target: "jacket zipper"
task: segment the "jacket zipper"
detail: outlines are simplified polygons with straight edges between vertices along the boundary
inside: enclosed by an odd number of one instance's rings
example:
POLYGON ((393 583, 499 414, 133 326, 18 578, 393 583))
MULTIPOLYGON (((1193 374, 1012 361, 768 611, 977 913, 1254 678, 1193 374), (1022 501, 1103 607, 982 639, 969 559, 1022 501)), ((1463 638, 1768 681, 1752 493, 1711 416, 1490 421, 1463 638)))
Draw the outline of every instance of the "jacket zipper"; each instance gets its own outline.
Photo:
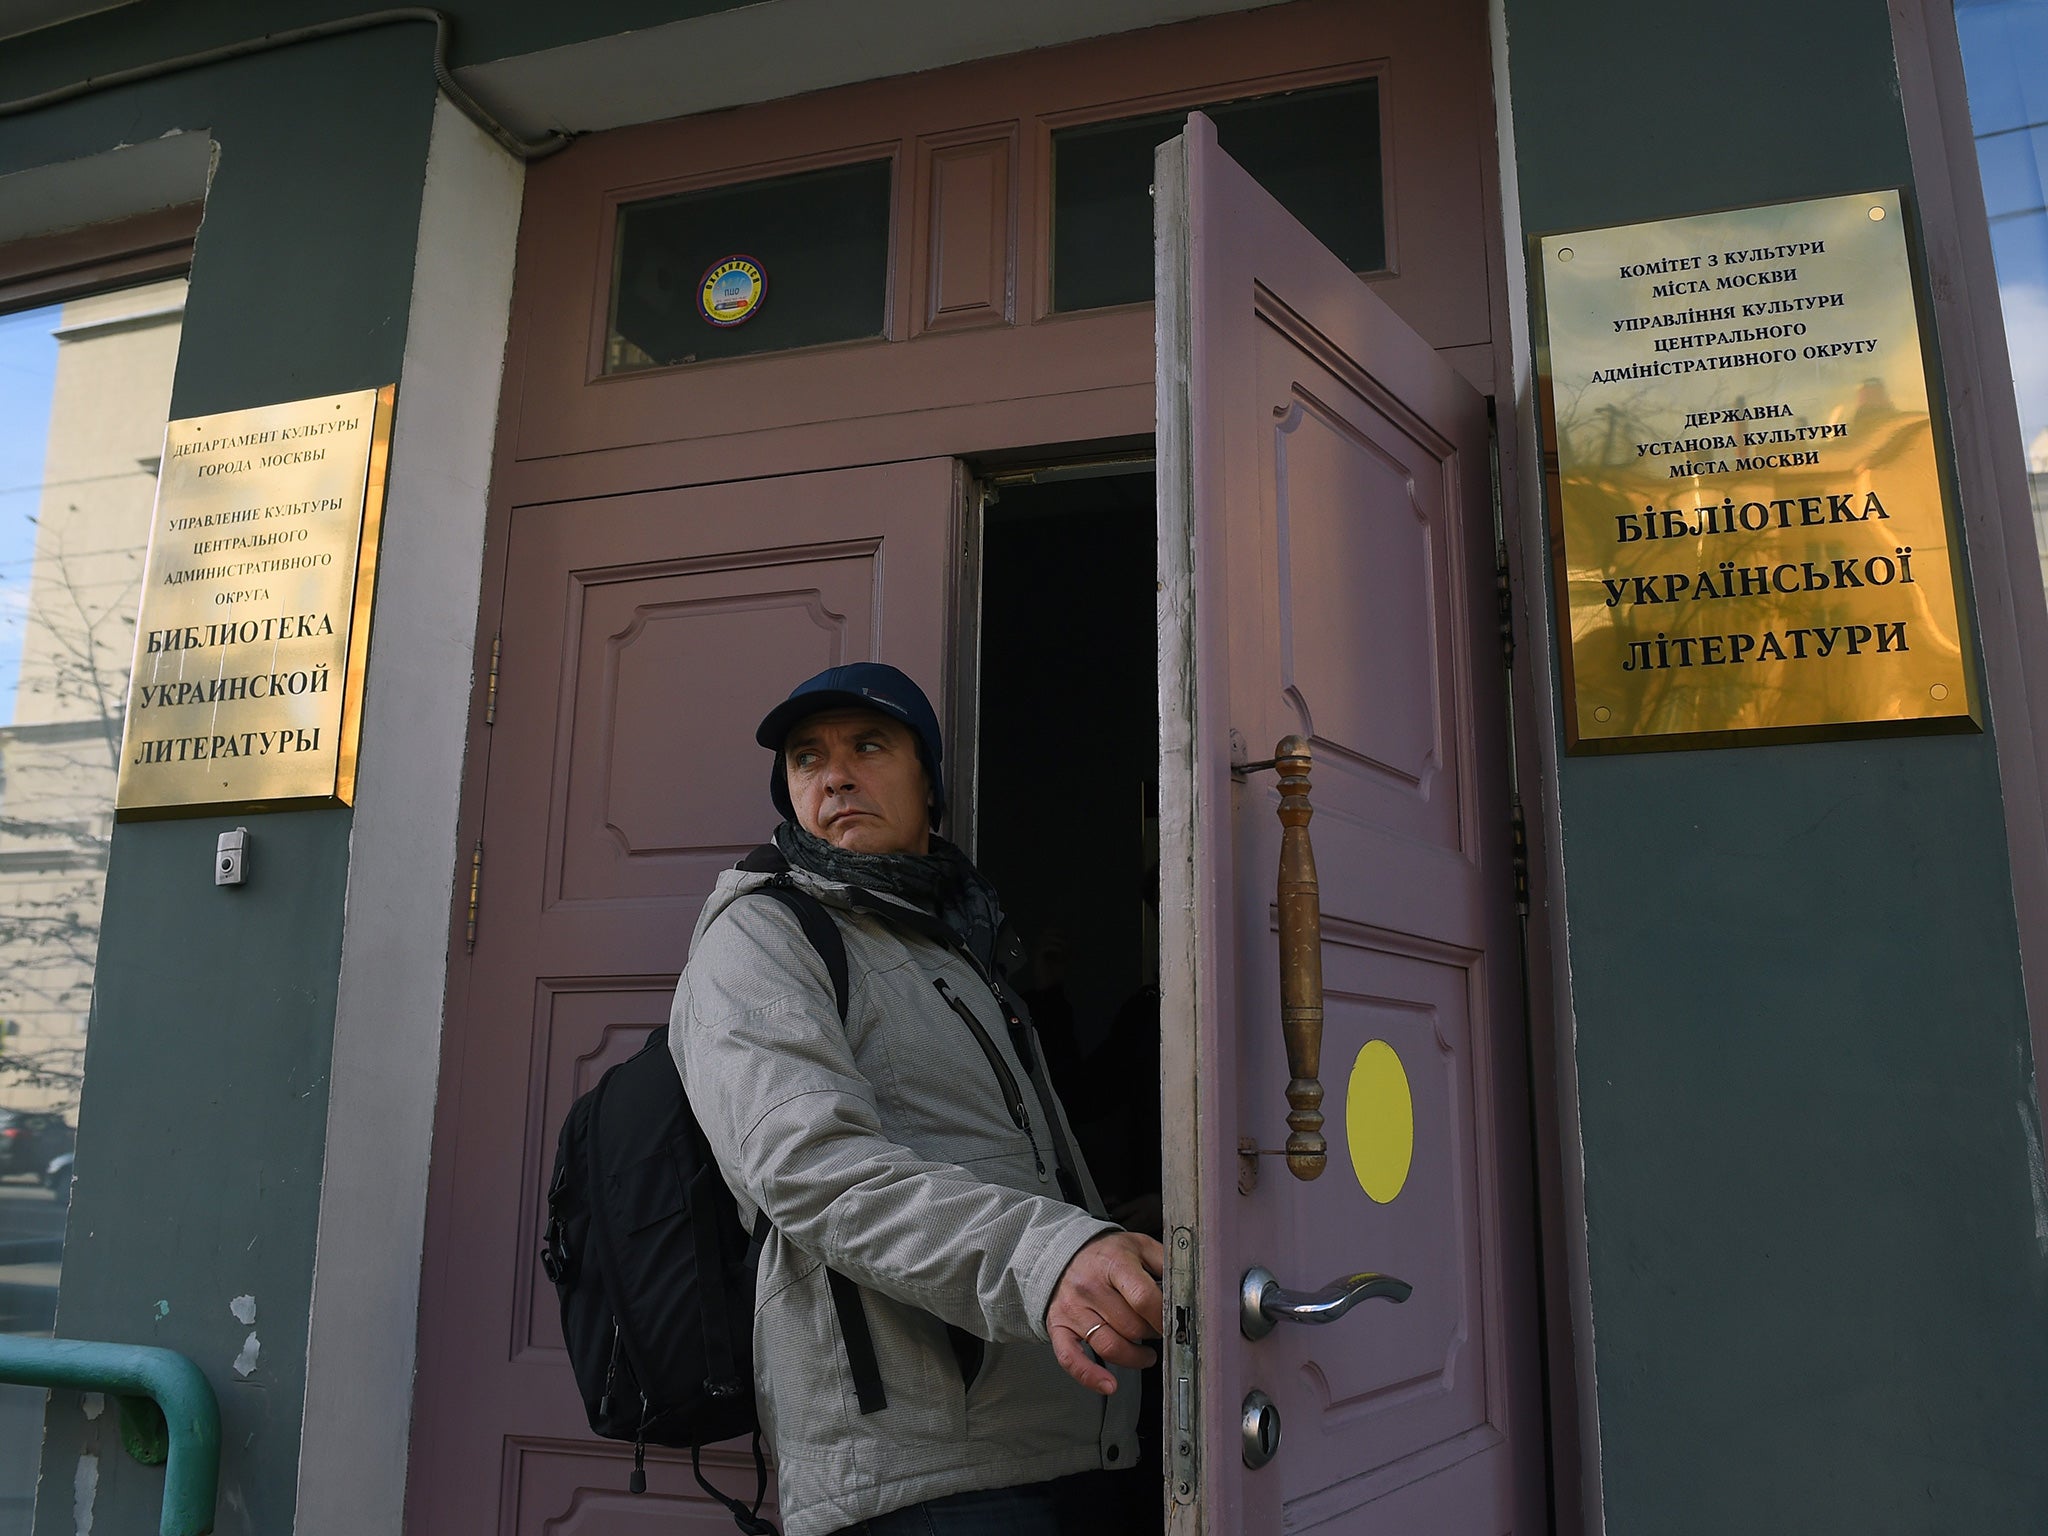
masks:
POLYGON ((1030 1143, 1036 1172, 1043 1179, 1045 1165, 1032 1128, 1020 1085, 992 1039, 967 1004, 947 984, 943 978, 933 978, 933 985, 948 1005, 967 1026, 980 1046, 999 1082, 1010 1115, 1017 1128, 1025 1133, 1030 1143))

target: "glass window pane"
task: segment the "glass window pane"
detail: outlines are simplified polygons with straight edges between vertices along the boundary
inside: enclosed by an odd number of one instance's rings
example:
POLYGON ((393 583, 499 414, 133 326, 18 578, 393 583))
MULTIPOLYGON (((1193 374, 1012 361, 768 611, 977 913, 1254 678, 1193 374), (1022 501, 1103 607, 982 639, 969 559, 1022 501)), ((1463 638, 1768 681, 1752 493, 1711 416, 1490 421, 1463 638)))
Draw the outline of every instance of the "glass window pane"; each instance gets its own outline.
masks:
MULTIPOLYGON (((183 309, 185 281, 178 278, 0 316, 0 1331, 49 1334, 53 1324, 123 716, 153 499, 183 309)), ((42 1437, 43 1391, 0 1387, 0 1536, 26 1536, 42 1437)))
MULTIPOLYGON (((1201 107, 1216 124, 1220 144, 1318 238, 1357 272, 1381 271, 1386 261, 1377 80, 1366 80, 1331 87, 1201 107)), ((1152 297, 1152 154, 1157 145, 1180 131, 1187 114, 1181 111, 1063 129, 1054 133, 1053 309, 1064 312, 1148 300, 1152 297)))
POLYGON ((892 165, 882 160, 628 204, 619 211, 609 342, 604 371, 613 373, 881 336, 886 325, 892 165), (717 287, 706 313, 707 285, 717 287))
POLYGON ((2043 189, 2048 175, 2048 69, 2048 0, 1957 0, 1956 17, 1991 229, 1991 240, 2026 453, 2041 578, 2048 585, 2048 211, 2043 189))
POLYGON ((2039 67, 2048 56, 2048 10, 2024 0, 1958 0, 1957 15, 1974 129, 1980 135, 2018 128, 2048 119, 2048 72, 2039 67))
POLYGON ((2041 168, 2035 131, 2020 129, 1978 138, 1980 172, 1989 216, 1995 220, 2011 215, 2039 211, 2043 206, 2041 168))

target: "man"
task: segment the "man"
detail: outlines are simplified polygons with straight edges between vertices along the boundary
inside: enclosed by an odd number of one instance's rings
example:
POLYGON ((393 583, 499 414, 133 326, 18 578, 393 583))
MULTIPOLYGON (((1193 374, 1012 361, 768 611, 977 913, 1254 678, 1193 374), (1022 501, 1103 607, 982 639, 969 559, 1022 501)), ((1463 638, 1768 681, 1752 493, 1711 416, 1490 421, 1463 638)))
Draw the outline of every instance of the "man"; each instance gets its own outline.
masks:
MULTIPOLYGON (((786 1534, 1056 1536, 1052 1480, 1089 1470, 1136 1467, 1137 1370, 1151 1363, 1161 1314, 1159 1242, 1107 1222, 996 954, 1002 914, 994 892, 961 852, 933 834, 945 806, 941 732, 925 694, 894 667, 858 662, 804 681, 762 721, 756 739, 771 751, 779 860, 750 859, 722 876, 700 919, 672 1012, 670 1044, 691 1103, 747 1222, 767 1214, 754 1329, 757 1400, 774 1455, 786 1534), (825 964, 787 907, 749 894, 782 877, 829 905, 846 942, 851 983, 843 1028, 825 964), (874 1343, 887 1404, 860 1411, 826 1270, 855 1282, 874 1343)), ((1086 849, 1069 849, 1078 878, 1086 878, 1086 849)))

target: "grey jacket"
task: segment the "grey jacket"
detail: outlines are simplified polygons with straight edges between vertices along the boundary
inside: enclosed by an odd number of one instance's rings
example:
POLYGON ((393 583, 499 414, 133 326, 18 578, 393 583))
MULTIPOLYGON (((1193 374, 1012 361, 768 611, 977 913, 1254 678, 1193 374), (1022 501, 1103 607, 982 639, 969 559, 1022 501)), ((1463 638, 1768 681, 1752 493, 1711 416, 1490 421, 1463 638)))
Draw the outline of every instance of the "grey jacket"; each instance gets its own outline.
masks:
POLYGON ((1047 1343, 1045 1313, 1060 1275, 1080 1247, 1115 1224, 1060 1200, 1054 1138, 1059 1137, 1095 1211, 1101 1206, 1078 1155, 1048 1084, 1026 1073, 990 985, 965 955, 854 906, 848 889, 798 872, 792 876, 833 909, 847 944, 851 982, 847 1023, 841 1028, 825 966, 789 911, 771 899, 742 899, 769 877, 735 870, 723 874, 699 921, 672 1008, 669 1042, 688 1096, 748 1224, 764 1209, 773 1223, 759 1266, 754 1335, 757 1400, 775 1460, 785 1536, 816 1536, 924 1499, 1136 1463, 1137 1375, 1119 1370, 1120 1390, 1102 1399, 1068 1378, 1047 1343), (860 1285, 888 1401, 878 1413, 859 1414, 823 1265, 860 1285), (948 1325, 987 1344, 960 1349, 948 1325), (971 1029, 948 996, 973 1014, 971 1029))

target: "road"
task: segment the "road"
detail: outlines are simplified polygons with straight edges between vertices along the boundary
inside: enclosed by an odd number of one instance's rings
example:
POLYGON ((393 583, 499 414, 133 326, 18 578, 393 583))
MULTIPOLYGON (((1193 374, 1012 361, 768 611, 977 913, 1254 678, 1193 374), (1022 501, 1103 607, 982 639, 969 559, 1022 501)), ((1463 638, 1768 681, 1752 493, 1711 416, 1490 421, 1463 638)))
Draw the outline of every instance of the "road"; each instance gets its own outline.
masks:
MULTIPOLYGON (((0 1181, 0 1332, 49 1333, 53 1323, 67 1203, 35 1183, 0 1181)), ((0 1536, 28 1536, 42 1434, 45 1392, 39 1388, 0 1386, 0 1536)))
POLYGON ((38 1185, 9 1179, 0 1183, 0 1264, 55 1261, 60 1254, 67 1207, 63 1201, 38 1185))

